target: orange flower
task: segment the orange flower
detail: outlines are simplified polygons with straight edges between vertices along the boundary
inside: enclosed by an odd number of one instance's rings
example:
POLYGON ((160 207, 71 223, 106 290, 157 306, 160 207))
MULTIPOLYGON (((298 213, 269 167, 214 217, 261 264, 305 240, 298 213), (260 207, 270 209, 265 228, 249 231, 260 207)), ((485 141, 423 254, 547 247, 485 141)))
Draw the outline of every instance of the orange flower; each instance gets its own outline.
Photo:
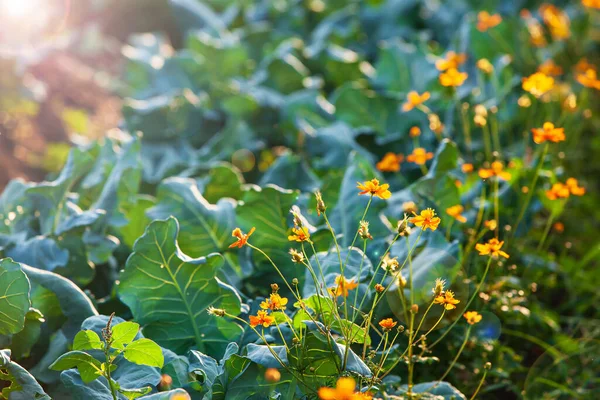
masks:
POLYGON ((458 221, 462 223, 464 223, 468 220, 463 216, 462 213, 464 211, 464 207, 461 205, 456 205, 450 207, 446 209, 446 213, 458 221))
POLYGON ((449 51, 446 55, 446 58, 442 58, 436 61, 435 66, 440 71, 445 71, 449 69, 456 69, 462 64, 466 61, 466 55, 462 53, 457 54, 453 51, 449 51))
POLYGON ((456 308, 456 304, 460 303, 460 300, 454 298, 454 292, 453 292, 449 290, 443 292, 439 295, 434 298, 434 303, 437 304, 441 305, 447 310, 452 310, 456 308))
POLYGON ((388 318, 380 321, 379 324, 384 330, 389 331, 394 328, 397 324, 392 318, 388 318))
POLYGON ((571 194, 576 196, 580 196, 584 195, 586 191, 585 188, 578 186, 578 181, 574 178, 568 178, 566 182, 566 186, 568 187, 571 194))
POLYGON ((555 6, 548 4, 542 4, 540 7, 540 12, 545 23, 548 27, 553 38, 556 40, 567 39, 570 35, 570 21, 568 15, 555 6))
POLYGON ((554 63, 554 61, 550 59, 548 59, 538 67, 538 72, 540 72, 546 75, 551 76, 555 76, 560 75, 563 73, 563 69, 561 67, 554 63))
POLYGON ((577 63, 574 68, 576 72, 583 73, 584 73, 589 69, 596 71, 596 68, 594 64, 589 63, 589 61, 585 58, 581 58, 577 63))
POLYGON ((560 233, 563 233, 565 228, 564 224, 561 222, 556 222, 553 224, 553 228, 556 232, 560 233))
POLYGON ((403 161, 404 157, 402 154, 396 154, 392 152, 387 152, 384 156, 376 165, 378 170, 384 172, 398 172, 400 169, 400 163, 403 161))
POLYGON ((251 326, 254 327, 261 325, 264 327, 268 327, 275 322, 275 318, 271 316, 267 315, 266 311, 259 310, 256 316, 251 316, 249 317, 251 326))
POLYGON ((415 163, 419 165, 423 165, 434 156, 432 152, 428 152, 423 148, 415 148, 412 153, 406 157, 407 161, 415 163))
POLYGON ((278 294, 272 293, 269 298, 264 301, 260 303, 260 307, 265 310, 269 309, 272 311, 281 310, 285 309, 288 302, 288 298, 283 298, 278 294))
POLYGON ((583 73, 579 73, 576 78, 579 83, 583 86, 600 90, 600 80, 598 79, 596 70, 592 69, 593 68, 589 68, 583 73))
POLYGON ((482 315, 475 311, 468 311, 463 314, 463 316, 471 326, 472 325, 479 323, 482 319, 482 315))
POLYGON ((491 168, 487 169, 485 168, 481 168, 478 173, 481 179, 487 179, 492 177, 496 177, 499 179, 506 181, 511 179, 511 173, 504 171, 504 167, 501 161, 495 161, 491 163, 491 168))
POLYGON ((433 231, 436 230, 441 221, 440 217, 436 217, 435 211, 431 208, 427 208, 426 210, 422 210, 419 215, 413 212, 415 216, 410 219, 410 222, 421 228, 425 230, 428 228, 433 231))
POLYGON ((340 296, 347 297, 350 290, 355 290, 359 285, 353 281, 355 280, 346 280, 342 275, 338 275, 335 279, 335 287, 330 289, 330 293, 335 296, 340 296))
POLYGON ((555 128, 554 124, 550 122, 546 122, 543 124, 543 128, 532 128, 533 135, 533 139, 536 144, 540 144, 546 141, 550 141, 556 143, 560 142, 565 140, 564 128, 555 128))
POLYGON ((412 126, 409 131, 409 135, 414 138, 415 137, 417 137, 421 135, 421 129, 417 126, 412 126))
POLYGON ((367 393, 363 393, 355 391, 355 382, 353 378, 347 377, 340 377, 336 384, 336 388, 321 387, 318 392, 319 399, 324 400, 371 400, 372 396, 367 393))
POLYGON ((402 106, 402 110, 405 112, 409 111, 416 107, 420 106, 422 104, 430 98, 430 93, 426 91, 421 96, 415 91, 410 91, 407 96, 407 100, 402 106))
POLYGON ((586 7, 598 9, 600 9, 600 0, 582 0, 582 5, 584 5, 586 7))
POLYGON ((252 227, 248 234, 243 234, 243 233, 240 228, 235 228, 232 232, 232 237, 236 237, 238 240, 229 246, 229 248, 233 248, 236 247, 241 248, 245 245, 246 245, 250 236, 254 233, 255 229, 256 228, 252 227))
POLYGON ((445 72, 440 74, 439 80, 442 86, 449 87, 457 87, 462 85, 469 75, 465 72, 460 72, 454 68, 450 68, 445 72))
POLYGON ((570 195, 570 191, 568 186, 562 183, 556 183, 554 184, 553 184, 550 190, 546 191, 546 197, 551 200, 555 200, 561 198, 561 199, 565 199, 569 197, 570 195))
POLYGON ((307 227, 295 227, 291 229, 293 234, 288 236, 288 240, 291 241, 301 242, 310 241, 310 234, 307 227))
POLYGON ((380 185, 379 180, 375 179, 362 183, 358 182, 357 186, 361 191, 358 195, 369 194, 372 196, 378 197, 382 199, 387 199, 391 197, 391 193, 388 189, 390 184, 384 184, 380 185))
POLYGON ((492 28, 498 25, 502 22, 502 17, 498 14, 494 14, 490 15, 487 11, 482 11, 478 13, 477 29, 482 32, 484 32, 491 28, 492 28))
POLYGON ((541 72, 536 72, 530 76, 522 79, 522 88, 536 97, 540 97, 554 87, 554 79, 541 72))
POLYGON ((464 163, 461 167, 462 172, 465 173, 469 173, 473 171, 474 169, 473 164, 469 163, 464 163))
POLYGON ((500 249, 504 245, 504 241, 500 241, 496 238, 491 238, 487 243, 483 244, 476 244, 475 249, 479 251, 479 255, 489 255, 493 257, 497 257, 501 256, 505 258, 509 258, 509 255, 505 252, 500 249))

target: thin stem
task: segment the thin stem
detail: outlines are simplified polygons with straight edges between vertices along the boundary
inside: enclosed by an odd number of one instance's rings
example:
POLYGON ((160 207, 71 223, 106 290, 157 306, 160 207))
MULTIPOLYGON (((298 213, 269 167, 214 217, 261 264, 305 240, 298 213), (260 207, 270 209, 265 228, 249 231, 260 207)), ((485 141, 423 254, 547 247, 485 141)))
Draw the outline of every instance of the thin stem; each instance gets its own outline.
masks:
POLYGON ((490 136, 491 136, 489 128, 487 124, 486 122, 486 124, 482 126, 483 139, 485 152, 487 161, 491 161, 492 157, 492 153, 490 136))
MULTIPOLYGON (((413 335, 414 319, 414 314, 411 310, 411 314, 409 328, 409 332, 408 355, 408 391, 409 399, 412 394, 413 380, 414 365, 412 357, 413 353, 412 339, 413 335)), ((411 290, 412 293, 412 287, 411 290)))
MULTIPOLYGON (((492 261, 492 257, 489 257, 484 273, 480 282, 475 291, 467 303, 464 309, 467 310, 479 292, 484 283, 490 267, 492 261)), ((428 347, 431 349, 438 343, 448 334, 460 319, 461 318, 457 318, 439 338, 433 343, 428 347)))
POLYGON ((415 339, 417 334, 420 330, 425 319, 427 315, 434 303, 434 301, 432 300, 425 312, 414 334, 413 340, 415 339))
POLYGON ((482 387, 485 379, 489 370, 485 369, 482 377, 476 390, 472 396, 471 396, 470 400, 474 400, 482 387))
POLYGON ((495 178, 494 184, 495 188, 494 203, 494 216, 496 223, 495 235, 498 237, 499 231, 500 222, 499 219, 499 180, 495 178))
POLYGON ((512 239, 516 233, 520 223, 525 214, 533 195, 539 174, 544 162, 547 153, 549 148, 549 142, 544 147, 535 170, 534 175, 531 186, 528 191, 527 196, 525 202, 522 207, 514 227, 511 234, 510 239, 512 239))
POLYGON ((456 363, 461 354, 464 349, 469 338, 472 326, 473 325, 469 325, 469 327, 466 332, 464 340, 455 357, 448 368, 443 375, 439 378, 437 383, 424 392, 422 393, 426 393, 429 392, 439 385, 439 383, 443 381, 445 378, 450 372, 456 363))

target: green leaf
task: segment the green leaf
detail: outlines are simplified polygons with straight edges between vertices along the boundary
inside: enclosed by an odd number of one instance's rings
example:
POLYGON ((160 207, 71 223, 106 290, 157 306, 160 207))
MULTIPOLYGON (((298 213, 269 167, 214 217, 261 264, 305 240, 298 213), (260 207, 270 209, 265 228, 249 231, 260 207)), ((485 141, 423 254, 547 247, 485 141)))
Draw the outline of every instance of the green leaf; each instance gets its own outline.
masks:
POLYGON ((112 339, 111 346, 115 348, 122 349, 127 345, 133 341, 137 335, 140 329, 140 325, 134 322, 127 321, 118 324, 112 327, 112 339))
POLYGON ((123 394, 127 399, 135 399, 145 395, 151 392, 153 388, 149 387, 143 387, 145 388, 133 389, 118 389, 119 393, 123 394))
POLYGON ((84 330, 79 332, 78 332, 74 339, 73 344, 73 350, 82 350, 103 349, 103 344, 99 336, 94 331, 88 330, 84 330))
POLYGON ((100 362, 90 355, 81 351, 71 351, 59 357, 49 368, 56 371, 64 371, 73 368, 77 368, 84 383, 88 383, 93 381, 102 375, 102 366, 100 362))
POLYGON ((33 399, 40 400, 51 400, 51 398, 47 395, 39 384, 27 370, 11 360, 11 352, 8 350, 0 350, 0 382, 2 382, 2 389, 0 393, 0 397, 12 400, 29 400, 33 399), (6 386, 4 381, 9 381, 10 385, 6 386))
POLYGON ((22 359, 30 356, 31 349, 38 341, 40 337, 42 325, 45 321, 43 314, 38 310, 34 308, 30 308, 27 313, 25 319, 25 325, 23 330, 12 336, 10 346, 12 353, 16 359, 22 359))
POLYGON ((170 178, 161 183, 158 189, 157 205, 148 211, 148 215, 154 219, 161 219, 173 216, 177 218, 179 222, 180 232, 178 243, 183 252, 193 257, 199 257, 214 252, 223 252, 227 250, 231 240, 231 233, 235 226, 235 203, 230 199, 222 199, 215 205, 209 203, 202 195, 195 181, 187 178, 170 178))
POLYGON ((209 349, 212 354, 222 352, 227 344, 241 334, 242 330, 238 325, 225 319, 210 316, 205 310, 210 306, 225 309, 233 315, 239 314, 241 301, 235 289, 221 282, 216 276, 222 264, 222 256, 214 254, 195 259, 186 255, 179 249, 177 240, 179 228, 176 218, 151 222, 142 238, 138 239, 121 275, 118 290, 119 297, 131 310, 135 320, 142 325, 144 334, 162 346, 179 353, 184 353, 194 344, 203 351, 209 349))
POLYGON ((20 265, 9 258, 5 258, 0 261, 0 335, 16 334, 24 328, 26 314, 30 306, 29 291, 30 293, 30 283, 25 273, 21 270, 20 265))
POLYGON ((151 340, 146 338, 142 338, 130 343, 125 349, 123 353, 125 358, 129 361, 139 365, 144 365, 162 368, 164 363, 164 358, 161 347, 151 340))

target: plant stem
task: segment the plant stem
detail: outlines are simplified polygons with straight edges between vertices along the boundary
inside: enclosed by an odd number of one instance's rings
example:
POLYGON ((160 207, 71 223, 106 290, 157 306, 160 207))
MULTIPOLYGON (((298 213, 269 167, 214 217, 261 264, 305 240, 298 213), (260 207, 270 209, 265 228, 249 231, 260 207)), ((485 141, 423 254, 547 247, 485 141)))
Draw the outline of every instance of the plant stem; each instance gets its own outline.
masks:
MULTIPOLYGON (((490 267, 492 261, 492 257, 489 257, 484 273, 480 282, 475 291, 467 303, 464 309, 468 311, 468 308, 475 298, 479 292, 484 283, 490 267)), ((460 319, 461 318, 457 318, 439 338, 433 343, 428 347, 431 349, 438 343, 448 334, 460 319)))
POLYGON ((489 370, 485 369, 482 377, 476 390, 472 396, 471 396, 470 400, 474 400, 482 387, 488 371, 489 370))
POLYGON ((520 223, 528 207, 532 197, 535 190, 535 186, 537 182, 538 176, 549 148, 549 142, 544 147, 535 170, 534 175, 531 186, 528 191, 526 199, 520 212, 514 227, 513 226, 512 233, 509 239, 512 239, 516 233, 520 223))

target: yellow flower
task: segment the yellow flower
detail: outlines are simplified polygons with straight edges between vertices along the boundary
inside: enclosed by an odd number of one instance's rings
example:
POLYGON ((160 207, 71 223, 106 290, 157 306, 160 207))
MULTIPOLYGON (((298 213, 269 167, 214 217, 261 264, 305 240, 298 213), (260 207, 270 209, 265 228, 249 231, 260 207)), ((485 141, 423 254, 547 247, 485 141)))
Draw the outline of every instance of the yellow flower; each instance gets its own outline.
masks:
POLYGON ((479 323, 482 319, 482 315, 475 311, 468 311, 463 314, 463 316, 471 326, 472 325, 479 323))
POLYGON ((415 216, 410 219, 410 222, 421 228, 425 230, 428 228, 433 231, 436 230, 441 221, 440 217, 436 217, 435 211, 431 208, 427 208, 426 210, 422 210, 419 215, 413 212, 415 216))
POLYGON ((530 76, 522 79, 522 88, 533 95, 538 98, 553 88, 554 84, 554 79, 541 72, 536 72, 530 76))
POLYGON ((449 69, 456 69, 466 61, 466 55, 462 53, 457 54, 453 51, 449 51, 446 55, 446 57, 441 59, 437 60, 435 64, 436 68, 440 71, 445 71, 449 69))
POLYGON ((457 87, 462 85, 469 75, 465 72, 460 72, 454 68, 450 68, 445 72, 440 74, 439 80, 442 86, 449 87, 457 87))
POLYGON ((598 9, 600 9, 600 0, 582 0, 582 5, 584 5, 586 7, 598 9))
POLYGON ((487 11, 482 11, 478 13, 477 29, 482 32, 484 32, 491 28, 492 28, 498 25, 502 22, 502 17, 498 14, 494 14, 490 15, 487 11))
POLYGON ((191 397, 186 393, 175 393, 168 399, 171 400, 191 400, 191 397))
POLYGON ((288 236, 288 240, 291 241, 301 242, 310 241, 310 234, 307 227, 295 227, 291 229, 293 234, 288 236))
POLYGON ((394 328, 397 324, 392 318, 388 318, 386 319, 382 319, 379 323, 379 324, 384 330, 389 331, 394 328))
POLYGON ((400 163, 403 161, 404 157, 402 154, 396 154, 392 152, 387 152, 384 156, 381 161, 376 164, 377 170, 384 172, 398 172, 400 169, 400 163))
POLYGON ((488 220, 484 221, 484 226, 491 231, 496 230, 497 226, 497 221, 494 219, 490 220, 488 220))
POLYGON ((449 290, 443 292, 439 295, 434 298, 434 303, 437 304, 441 305, 447 310, 452 310, 456 308, 456 304, 460 303, 460 300, 454 298, 454 292, 453 292, 449 290))
POLYGON ((265 380, 271 383, 275 383, 280 381, 281 377, 281 374, 279 370, 275 368, 268 368, 265 372, 264 377, 265 375, 265 380))
POLYGON ((284 310, 286 307, 287 302, 288 304, 288 299, 280 296, 280 294, 272 293, 269 298, 259 304, 261 308, 266 310, 268 309, 272 311, 280 310, 284 310))
POLYGON ((500 241, 496 238, 491 238, 487 243, 483 244, 476 244, 475 249, 479 251, 479 255, 489 255, 493 257, 498 257, 500 256, 505 258, 509 258, 509 255, 505 252, 500 249, 504 245, 504 241, 500 241))
POLYGON ((421 129, 417 126, 412 126, 409 131, 409 135, 414 138, 415 137, 417 137, 421 135, 421 129))
POLYGON ((596 70, 592 69, 593 68, 589 68, 583 73, 579 73, 576 78, 579 83, 583 86, 600 90, 600 80, 598 79, 596 70))
POLYGON ((229 248, 233 248, 236 247, 241 248, 245 245, 246 245, 250 236, 254 233, 255 229, 254 227, 247 233, 249 234, 243 234, 243 233, 240 228, 235 228, 232 232, 232 237, 236 237, 238 240, 229 246, 229 248))
POLYGON ((416 107, 420 106, 422 104, 430 98, 430 93, 427 91, 420 95, 415 91, 410 91, 407 96, 407 100, 402 106, 402 110, 405 112, 409 111, 416 107))
POLYGON ((484 58, 478 60, 476 64, 477 68, 483 72, 487 74, 491 74, 493 72, 494 68, 493 66, 488 59, 484 58))
POLYGON ((528 10, 524 9, 520 14, 522 18, 526 21, 528 31, 530 35, 530 40, 533 45, 537 47, 542 47, 547 44, 541 24, 534 18, 528 10))
POLYGON ((336 384, 336 388, 321 387, 318 392, 319 399, 324 400, 370 400, 373 398, 367 393, 363 393, 355 391, 355 382, 353 378, 347 377, 340 377, 336 384))
POLYGON ((400 266, 396 256, 393 258, 388 255, 390 254, 386 254, 383 259, 382 261, 381 268, 385 270, 391 272, 396 272, 399 268, 400 266))
POLYGON ((407 161, 415 163, 419 165, 423 165, 434 156, 432 152, 428 152, 423 148, 415 148, 412 153, 406 157, 407 161))
POLYGON ((249 317, 251 326, 254 327, 261 325, 264 327, 268 327, 275 322, 275 318, 271 316, 268 315, 266 311, 260 311, 259 309, 256 316, 251 316, 249 317))
POLYGON ((492 177, 496 177, 499 179, 506 181, 511 179, 511 173, 504 171, 504 166, 502 162, 498 161, 494 161, 491 165, 491 168, 487 169, 485 168, 481 168, 478 173, 481 179, 487 179, 492 177))
POLYGON ((335 297, 340 296, 347 297, 350 290, 355 290, 359 285, 353 281, 355 280, 346 280, 342 275, 338 275, 335 279, 335 287, 330 289, 330 293, 332 293, 335 297))
POLYGON ((446 209, 446 213, 458 221, 462 223, 464 223, 468 220, 463 216, 462 213, 464 211, 464 207, 461 205, 456 205, 450 207, 446 209))
POLYGON ((550 59, 548 59, 538 67, 538 72, 540 72, 546 75, 551 76, 555 76, 560 75, 563 73, 563 69, 561 67, 554 63, 554 61, 550 59))
POLYGON ((358 195, 369 194, 372 196, 378 197, 382 199, 387 199, 391 197, 391 193, 388 189, 390 184, 384 184, 380 185, 379 180, 375 179, 362 183, 358 182, 357 186, 361 191, 358 195))
POLYGON ((303 263, 305 258, 303 254, 294 249, 290 249, 289 252, 290 255, 293 262, 296 263, 303 263))
POLYGON ((568 178, 566 182, 566 186, 568 187, 571 194, 577 196, 581 196, 585 194, 585 188, 578 186, 578 181, 574 178, 568 178))
POLYGON ((519 97, 518 101, 518 105, 523 108, 527 108, 531 106, 531 100, 528 95, 523 95, 519 97))
POLYGON ((564 128, 556 128, 553 123, 549 122, 545 122, 542 128, 532 128, 533 135, 533 139, 536 144, 540 144, 546 141, 550 141, 555 143, 563 141, 567 138, 565 138, 564 128))
POLYGON ((568 15, 555 6, 545 3, 540 6, 540 12, 545 23, 548 27, 553 38, 556 40, 567 39, 570 35, 570 21, 568 15))

